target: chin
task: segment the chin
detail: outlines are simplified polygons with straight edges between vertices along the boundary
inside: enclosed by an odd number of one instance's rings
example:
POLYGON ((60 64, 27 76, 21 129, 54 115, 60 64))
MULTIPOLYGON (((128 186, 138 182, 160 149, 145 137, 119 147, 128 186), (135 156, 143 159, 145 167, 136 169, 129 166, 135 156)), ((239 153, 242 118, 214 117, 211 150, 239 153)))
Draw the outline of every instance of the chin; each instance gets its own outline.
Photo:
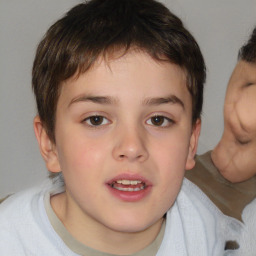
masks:
POLYGON ((159 220, 155 221, 151 219, 147 220, 144 216, 144 219, 142 215, 139 216, 139 218, 137 214, 137 216, 126 218, 129 216, 125 216, 125 218, 120 218, 120 216, 117 218, 119 219, 115 218, 112 220, 112 223, 109 223, 108 227, 114 231, 118 232, 127 233, 134 233, 141 232, 145 230, 155 224, 159 220))

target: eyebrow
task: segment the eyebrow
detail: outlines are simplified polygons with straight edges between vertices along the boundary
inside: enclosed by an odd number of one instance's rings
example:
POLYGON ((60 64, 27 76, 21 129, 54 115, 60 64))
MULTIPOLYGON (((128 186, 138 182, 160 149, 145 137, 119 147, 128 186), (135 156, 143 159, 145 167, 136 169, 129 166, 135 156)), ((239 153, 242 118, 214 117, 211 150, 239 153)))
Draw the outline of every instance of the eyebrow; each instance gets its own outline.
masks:
POLYGON ((71 100, 71 103, 70 101, 69 106, 75 103, 82 102, 92 102, 97 104, 108 105, 114 104, 118 101, 115 98, 111 97, 99 96, 83 95, 81 96, 79 96, 71 100))
POLYGON ((174 95, 170 95, 167 97, 163 97, 149 98, 144 100, 143 103, 145 105, 151 105, 155 106, 153 105, 170 104, 176 104, 180 105, 184 110, 185 106, 182 100, 176 96, 174 95))
MULTIPOLYGON (((71 100, 71 101, 68 106, 69 106, 75 103, 82 102, 92 102, 98 104, 106 105, 110 105, 117 104, 118 100, 116 98, 108 96, 99 96, 85 95, 81 95, 71 100)), ((162 97, 146 98, 142 103, 143 105, 154 106, 165 104, 176 104, 180 105, 184 110, 185 106, 182 100, 176 96, 174 95, 170 95, 167 97, 162 97)))

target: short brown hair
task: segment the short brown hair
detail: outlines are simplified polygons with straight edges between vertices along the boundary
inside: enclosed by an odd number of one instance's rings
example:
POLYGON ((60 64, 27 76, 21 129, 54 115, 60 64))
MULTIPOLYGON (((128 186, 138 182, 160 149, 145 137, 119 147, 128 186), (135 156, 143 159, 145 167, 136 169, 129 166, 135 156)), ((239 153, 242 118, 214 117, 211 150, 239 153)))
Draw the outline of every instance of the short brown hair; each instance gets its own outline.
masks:
POLYGON ((194 123, 200 117, 202 108, 203 96, 203 88, 205 80, 205 65, 204 60, 198 45, 193 37, 183 25, 181 20, 173 14, 162 4, 154 0, 91 0, 78 5, 71 9, 66 15, 51 26, 38 46, 34 62, 32 76, 32 85, 36 97, 38 113, 50 139, 55 142, 54 128, 57 103, 61 88, 61 83, 72 76, 76 73, 80 74, 87 71, 100 56, 106 56, 106 54, 117 49, 123 49, 125 54, 132 46, 146 52, 154 59, 161 61, 168 61, 176 64, 185 70, 187 77, 187 87, 192 96, 192 122, 194 123))

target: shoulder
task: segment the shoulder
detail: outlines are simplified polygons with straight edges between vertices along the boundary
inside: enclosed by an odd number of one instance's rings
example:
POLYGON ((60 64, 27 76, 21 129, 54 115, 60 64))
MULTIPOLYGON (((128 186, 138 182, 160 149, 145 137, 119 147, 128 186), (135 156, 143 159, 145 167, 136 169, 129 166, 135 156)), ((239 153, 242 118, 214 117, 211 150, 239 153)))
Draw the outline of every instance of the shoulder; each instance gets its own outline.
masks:
POLYGON ((36 203, 44 199, 44 197, 47 192, 52 193, 58 192, 58 191, 62 189, 63 185, 62 181, 58 181, 57 179, 53 180, 52 180, 48 178, 43 181, 37 185, 33 187, 27 189, 14 194, 6 198, 0 205, 0 224, 3 222, 1 222, 6 216, 6 220, 11 220, 11 217, 15 217, 17 215, 21 217, 22 217, 21 213, 25 213, 27 214, 29 210, 36 208, 36 203))
POLYGON ((196 253, 196 251, 200 251, 201 255, 223 255, 225 246, 228 241, 237 241, 239 244, 239 236, 242 227, 242 223, 235 219, 224 215, 216 206, 205 194, 201 189, 185 178, 180 192, 177 198, 176 205, 177 212, 182 223, 183 235, 189 251, 196 253))
POLYGON ((12 233, 14 237, 17 233, 26 231, 25 225, 27 225, 27 228, 30 228, 39 214, 40 210, 43 205, 44 196, 46 192, 50 188, 50 184, 49 179, 36 186, 22 191, 10 196, 0 204, 0 239, 3 234, 3 230, 8 233, 12 233))
POLYGON ((44 198, 46 194, 57 189, 56 188, 52 181, 48 179, 37 186, 23 191, 13 195, 8 198, 2 203, 0 205, 0 253, 6 253, 3 255, 24 255, 20 252, 24 249, 27 253, 32 247, 36 249, 39 244, 47 244, 50 242, 49 238, 49 234, 54 235, 44 207, 44 198), (16 249, 18 254, 14 253, 16 249))
POLYGON ((34 186, 9 196, 0 204, 0 215, 1 219, 4 214, 8 214, 8 216, 11 216, 18 213, 13 210, 18 209, 22 211, 20 212, 26 211, 26 209, 31 207, 34 201, 39 199, 39 198, 43 196, 44 193, 53 187, 53 182, 49 179, 47 179, 34 186))
POLYGON ((44 202, 51 195, 62 192, 64 188, 62 180, 56 179, 53 180, 47 179, 39 185, 11 196, 0 205, 0 255, 8 255, 12 256, 21 255, 76 255, 69 250, 54 230, 50 223, 45 209, 44 202))
POLYGON ((243 243, 241 246, 241 255, 246 255, 251 256, 255 255, 256 247, 255 239, 256 235, 256 197, 251 203, 247 205, 243 212, 242 217, 244 224, 244 229, 242 233, 242 239, 243 243))
POLYGON ((255 256, 256 246, 255 240, 256 234, 256 214, 255 216, 256 208, 256 199, 254 199, 251 203, 247 205, 243 212, 242 216, 243 222, 243 227, 240 233, 240 239, 239 237, 240 242, 240 246, 238 250, 234 251, 231 251, 233 250, 228 251, 227 256, 239 256, 243 255, 250 256, 255 256))
POLYGON ((255 219, 253 220, 256 221, 256 198, 249 204, 248 204, 244 210, 242 216, 244 222, 245 220, 245 222, 251 219, 255 219))
POLYGON ((200 219, 203 223, 206 228, 207 232, 212 232, 218 235, 218 236, 227 239, 226 235, 230 236, 232 234, 238 235, 242 227, 242 222, 232 217, 226 215, 222 213, 222 212, 202 190, 195 184, 185 178, 182 186, 181 191, 177 199, 177 203, 182 205, 182 207, 187 207, 187 210, 191 208, 191 214, 196 215, 193 217, 200 219))
POLYGON ((209 198, 198 186, 187 179, 185 178, 180 192, 177 199, 177 203, 183 207, 187 207, 192 209, 198 214, 200 218, 205 219, 207 220, 207 224, 210 224, 211 218, 214 223, 215 223, 220 221, 224 219, 226 219, 226 217, 219 209, 209 198))
MULTIPOLYGON (((242 217, 242 218, 247 230, 251 236, 251 240, 253 238, 255 241, 256 233, 256 197, 251 203, 247 205, 243 212, 242 217)), ((254 240, 255 248, 256 251, 256 245, 254 240)))
POLYGON ((3 222, 5 217, 7 222, 11 217, 16 215, 25 211, 30 207, 32 199, 36 197, 39 197, 41 191, 40 187, 33 187, 17 193, 6 198, 0 205, 0 222, 2 225, 2 220, 3 222))
POLYGON ((256 196, 256 176, 246 181, 238 183, 232 183, 227 180, 220 174, 218 170, 214 165, 211 158, 211 151, 204 154, 196 156, 196 163, 195 167, 191 170, 186 172, 186 178, 187 178, 199 187, 224 214, 235 218, 241 221, 241 215, 243 210, 247 204, 253 200, 256 196))
POLYGON ((37 201, 40 197, 40 191, 39 187, 34 187, 15 194, 9 197, 3 202, 0 205, 0 253, 3 253, 12 255, 16 252, 18 256, 20 252, 18 251, 22 246, 23 238, 27 237, 27 233, 33 225, 33 201, 37 201))

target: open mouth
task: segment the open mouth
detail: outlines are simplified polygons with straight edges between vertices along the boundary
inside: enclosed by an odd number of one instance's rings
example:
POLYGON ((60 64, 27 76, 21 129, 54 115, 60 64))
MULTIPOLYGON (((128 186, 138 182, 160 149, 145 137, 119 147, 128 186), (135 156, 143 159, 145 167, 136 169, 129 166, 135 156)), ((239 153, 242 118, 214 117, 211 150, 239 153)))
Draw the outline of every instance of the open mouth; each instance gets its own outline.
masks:
POLYGON ((145 177, 141 177, 138 175, 122 174, 118 176, 117 176, 111 180, 110 180, 105 184, 108 186, 109 190, 114 196, 122 201, 127 202, 137 202, 142 200, 147 197, 151 193, 152 189, 152 183, 144 178, 145 177))
POLYGON ((143 190, 147 187, 146 186, 145 182, 144 182, 140 180, 126 180, 122 179, 124 180, 118 180, 114 181, 110 184, 109 184, 111 187, 120 191, 130 192, 134 192, 143 190))

